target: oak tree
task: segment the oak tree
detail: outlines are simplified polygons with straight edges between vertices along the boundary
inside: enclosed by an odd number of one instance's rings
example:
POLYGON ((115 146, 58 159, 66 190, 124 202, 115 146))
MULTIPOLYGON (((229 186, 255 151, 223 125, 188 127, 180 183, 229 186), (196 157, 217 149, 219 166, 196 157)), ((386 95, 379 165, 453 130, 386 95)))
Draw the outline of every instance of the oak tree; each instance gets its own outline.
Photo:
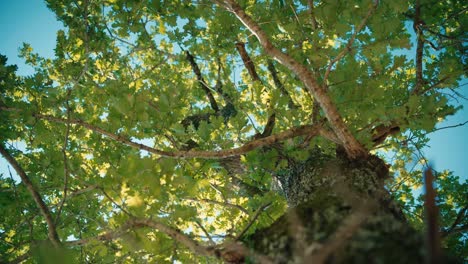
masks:
POLYGON ((47 4, 65 28, 58 32, 54 58, 42 58, 26 43, 21 49, 21 56, 36 69, 32 76, 17 76, 3 55, 0 61, 0 151, 11 170, 0 177, 0 248, 2 262, 51 263, 215 263, 220 262, 243 263, 411 263, 451 261, 467 257, 468 187, 449 171, 433 172, 418 151, 428 143, 427 134, 436 130, 436 124, 460 108, 453 99, 460 96, 457 90, 467 69, 466 1, 404 0, 387 1, 239 0, 160 1, 156 0, 48 0, 47 4), (429 180, 436 177, 436 191, 427 183, 427 195, 421 194, 423 170, 429 180))

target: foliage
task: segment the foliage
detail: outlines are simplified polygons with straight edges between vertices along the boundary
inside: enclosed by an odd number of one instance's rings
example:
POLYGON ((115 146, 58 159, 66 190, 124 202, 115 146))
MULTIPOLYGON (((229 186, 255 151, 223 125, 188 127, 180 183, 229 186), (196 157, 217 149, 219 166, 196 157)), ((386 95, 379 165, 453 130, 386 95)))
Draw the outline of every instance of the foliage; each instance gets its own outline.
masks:
MULTIPOLYGON (((322 90, 338 110, 339 118, 364 149, 385 156, 394 155, 392 162, 393 178, 388 180, 388 188, 406 210, 408 219, 420 230, 424 227, 422 202, 418 192, 422 185, 421 171, 409 167, 422 161, 414 156, 427 142, 426 134, 434 130, 436 124, 459 108, 450 100, 466 71, 465 1, 423 1, 334 1, 238 1, 242 10, 257 23, 272 45, 309 71, 299 73, 274 56, 251 28, 242 24, 230 1, 200 1, 48 0, 47 4, 66 28, 58 32, 54 58, 41 58, 28 43, 21 48, 21 56, 36 69, 33 76, 15 76, 16 67, 8 65, 5 56, 0 56, 0 147, 18 163, 32 185, 26 185, 16 177, 18 170, 0 178, 0 250, 4 261, 32 257, 46 261, 44 251, 50 249, 50 230, 55 229, 66 251, 57 251, 55 257, 89 263, 117 261, 162 263, 177 260, 183 263, 215 261, 214 247, 273 223, 287 208, 277 177, 308 156, 316 146, 333 156, 336 144, 341 145, 341 130, 332 123, 327 106, 318 92, 322 90), (49 209, 53 223, 46 222, 43 216, 47 214, 30 195, 35 189, 49 209), (313 90, 304 83, 305 77, 314 79, 320 89, 313 90)), ((442 245, 466 259, 467 185, 449 172, 440 172, 438 179, 441 230, 447 233, 442 245)))

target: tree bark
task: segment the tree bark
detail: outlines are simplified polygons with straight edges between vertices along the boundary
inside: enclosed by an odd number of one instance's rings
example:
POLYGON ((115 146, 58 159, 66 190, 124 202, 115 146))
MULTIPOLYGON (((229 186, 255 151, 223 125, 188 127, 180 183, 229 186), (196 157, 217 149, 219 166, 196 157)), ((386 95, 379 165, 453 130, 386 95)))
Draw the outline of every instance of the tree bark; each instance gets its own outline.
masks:
MULTIPOLYGON (((289 169, 278 172, 277 176, 290 208, 286 213, 270 226, 242 239, 245 244, 257 253, 268 257, 276 263, 425 263, 427 253, 423 234, 413 229, 406 220, 398 205, 391 198, 383 183, 389 174, 387 166, 382 160, 375 156, 370 156, 366 159, 349 161, 344 152, 337 151, 337 155, 327 155, 318 150, 313 150, 308 161, 289 164, 289 169)), ((445 258, 443 263, 458 263, 452 259, 445 258)), ((249 262, 248 257, 238 260, 239 263, 249 262)))

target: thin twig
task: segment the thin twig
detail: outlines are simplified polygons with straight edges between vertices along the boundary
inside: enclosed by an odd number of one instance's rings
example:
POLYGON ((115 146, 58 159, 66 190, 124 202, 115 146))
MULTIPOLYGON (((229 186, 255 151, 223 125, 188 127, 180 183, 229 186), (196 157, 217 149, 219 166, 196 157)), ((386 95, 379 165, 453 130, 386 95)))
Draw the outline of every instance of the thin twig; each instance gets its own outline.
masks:
POLYGON ((324 75, 324 83, 326 83, 326 79, 327 80, 333 66, 336 63, 349 53, 352 49, 352 46, 358 33, 364 28, 367 23, 368 19, 372 16, 377 7, 377 2, 374 2, 374 3, 369 9, 365 17, 354 31, 354 32, 351 37, 348 41, 344 49, 330 62, 324 75))
POLYGON ((238 205, 227 202, 221 202, 209 199, 203 199, 189 198, 185 198, 185 200, 187 200, 199 202, 203 202, 215 204, 223 206, 235 208, 239 210, 244 213, 244 214, 249 215, 249 212, 244 208, 238 205))
POLYGON ((195 221, 195 222, 198 226, 203 232, 206 236, 210 242, 211 245, 215 245, 217 243, 215 243, 210 235, 204 227, 199 221, 195 221))
POLYGON ((467 124, 468 122, 468 121, 465 121, 465 122, 454 125, 447 126, 435 129, 432 131, 426 134, 427 136, 427 134, 435 132, 441 130, 452 128, 463 126, 467 124))
MULTIPOLYGON (((66 124, 66 129, 62 151, 64 167, 64 180, 63 193, 63 197, 58 208, 55 220, 55 224, 57 225, 64 205, 67 198, 69 173, 69 170, 67 154, 67 149, 69 137, 70 129, 71 124, 68 121, 66 124)), ((67 114, 67 120, 70 120, 71 116, 71 111, 69 103, 69 101, 71 93, 71 89, 70 88, 67 92, 66 108, 67 114)))
POLYGON ((276 88, 280 90, 282 94, 288 97, 288 105, 290 109, 294 109, 298 107, 294 104, 294 103, 290 95, 286 89, 285 88, 283 84, 280 80, 275 67, 273 61, 269 59, 267 62, 267 68, 269 71, 272 77, 276 88))
POLYGON ((249 222, 240 233, 236 236, 235 241, 237 241, 242 238, 249 229, 259 216, 267 207, 271 205, 271 202, 270 202, 266 204, 257 209, 257 210, 254 215, 249 222))

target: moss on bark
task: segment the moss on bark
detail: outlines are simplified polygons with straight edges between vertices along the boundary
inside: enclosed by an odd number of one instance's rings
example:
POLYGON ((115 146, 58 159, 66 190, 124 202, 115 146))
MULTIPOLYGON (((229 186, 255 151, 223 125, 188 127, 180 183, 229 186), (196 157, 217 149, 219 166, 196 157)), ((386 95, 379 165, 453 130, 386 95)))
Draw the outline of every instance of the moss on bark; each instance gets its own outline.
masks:
POLYGON ((345 155, 327 155, 318 150, 314 150, 307 161, 290 165, 288 169, 277 174, 290 208, 287 213, 269 227, 258 231, 243 241, 257 252, 270 256, 277 263, 307 263, 313 260, 321 260, 326 263, 424 263, 424 237, 409 226, 399 208, 393 202, 383 183, 389 172, 384 162, 377 157, 372 156, 365 160, 353 161, 346 159, 345 155))

